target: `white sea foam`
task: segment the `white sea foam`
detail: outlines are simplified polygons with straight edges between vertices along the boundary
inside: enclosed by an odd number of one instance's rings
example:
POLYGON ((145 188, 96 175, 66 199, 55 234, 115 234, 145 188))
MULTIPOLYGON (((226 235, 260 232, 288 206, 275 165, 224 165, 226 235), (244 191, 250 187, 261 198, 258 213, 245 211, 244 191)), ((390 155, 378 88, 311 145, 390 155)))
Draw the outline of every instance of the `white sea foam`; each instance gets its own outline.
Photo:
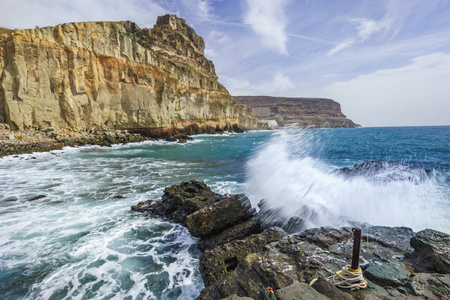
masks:
MULTIPOLYGON (((30 160, 10 157, 1 160, 0 171, 0 271, 2 286, 11 288, 17 285, 7 280, 22 280, 27 299, 48 299, 53 296, 61 299, 102 298, 123 299, 127 297, 147 299, 159 299, 196 298, 203 286, 198 271, 198 253, 195 240, 180 226, 148 218, 130 212, 130 206, 140 201, 159 198, 164 187, 174 183, 178 175, 182 177, 191 164, 155 158, 140 153, 144 147, 156 145, 139 144, 124 151, 120 147, 106 148, 91 146, 66 148, 57 155, 38 153, 26 156, 30 160), (39 195, 46 196, 37 200, 29 201, 39 195), (119 194, 126 198, 116 198, 119 194)), ((24 298, 24 292, 13 290, 8 298, 24 298)))
POLYGON ((450 232, 450 227, 448 190, 435 172, 427 179, 419 183, 407 180, 382 182, 372 180, 368 177, 360 176, 349 178, 331 172, 334 168, 320 159, 312 157, 313 152, 321 151, 320 146, 314 141, 315 137, 302 131, 295 131, 295 133, 281 132, 277 134, 257 152, 255 156, 249 161, 247 171, 247 194, 255 206, 261 199, 265 199, 271 208, 279 208, 284 219, 297 215, 304 219, 309 227, 346 225, 346 221, 355 221, 375 225, 398 226, 406 226, 416 230, 431 228, 443 231, 450 232))

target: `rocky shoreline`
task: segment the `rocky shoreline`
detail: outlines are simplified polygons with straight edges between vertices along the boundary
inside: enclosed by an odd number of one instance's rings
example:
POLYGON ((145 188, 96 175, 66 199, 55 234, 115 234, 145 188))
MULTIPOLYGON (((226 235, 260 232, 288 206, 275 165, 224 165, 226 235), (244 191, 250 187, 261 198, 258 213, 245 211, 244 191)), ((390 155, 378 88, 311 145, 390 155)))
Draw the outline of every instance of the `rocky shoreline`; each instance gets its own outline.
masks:
POLYGON ((189 135, 206 134, 223 134, 227 132, 243 133, 245 130, 236 125, 228 125, 223 128, 215 127, 207 125, 201 126, 197 124, 192 124, 182 129, 172 128, 145 128, 122 130, 103 129, 101 128, 82 131, 75 131, 68 129, 63 129, 56 127, 50 127, 37 129, 21 130, 11 130, 7 124, 0 123, 0 158, 7 155, 30 154, 34 152, 48 152, 54 150, 60 150, 65 146, 78 146, 91 145, 110 146, 114 144, 123 144, 146 141, 147 140, 164 140, 170 142, 186 143, 188 141, 194 139, 189 135))
POLYGON ((352 248, 352 228, 317 228, 305 230, 302 220, 294 217, 285 222, 277 222, 267 219, 273 212, 261 202, 258 214, 251 206, 249 199, 244 195, 222 195, 212 192, 203 182, 191 181, 166 188, 161 199, 142 202, 132 207, 132 210, 179 223, 187 227, 192 235, 199 238, 198 248, 202 253, 200 260, 200 271, 206 286, 197 299, 274 299, 282 300, 293 299, 448 299, 450 295, 450 235, 430 229, 416 233, 405 227, 362 226, 363 235, 361 249, 360 265, 368 284, 367 288, 354 290, 340 289, 326 279, 350 263, 352 248))
POLYGON ((175 131, 168 133, 165 132, 160 135, 147 135, 138 133, 134 133, 127 130, 94 130, 82 132, 76 132, 60 130, 52 127, 41 130, 12 131, 5 127, 0 128, 0 157, 11 155, 28 154, 35 152, 48 152, 54 150, 60 150, 66 146, 78 146, 91 145, 110 146, 114 144, 122 144, 152 140, 163 139, 170 142, 184 143, 193 138, 189 136, 175 131))

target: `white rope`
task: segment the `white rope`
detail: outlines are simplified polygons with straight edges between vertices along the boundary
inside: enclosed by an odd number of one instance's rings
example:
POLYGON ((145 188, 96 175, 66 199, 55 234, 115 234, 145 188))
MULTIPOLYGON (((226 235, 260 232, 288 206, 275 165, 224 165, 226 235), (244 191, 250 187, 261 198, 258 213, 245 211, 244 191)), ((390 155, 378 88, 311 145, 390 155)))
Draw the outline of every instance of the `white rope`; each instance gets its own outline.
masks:
POLYGON ((367 283, 362 274, 361 268, 355 269, 357 270, 352 270, 350 265, 346 265, 342 270, 336 272, 336 274, 331 276, 327 278, 327 281, 331 281, 335 285, 339 287, 353 290, 367 287, 367 283))

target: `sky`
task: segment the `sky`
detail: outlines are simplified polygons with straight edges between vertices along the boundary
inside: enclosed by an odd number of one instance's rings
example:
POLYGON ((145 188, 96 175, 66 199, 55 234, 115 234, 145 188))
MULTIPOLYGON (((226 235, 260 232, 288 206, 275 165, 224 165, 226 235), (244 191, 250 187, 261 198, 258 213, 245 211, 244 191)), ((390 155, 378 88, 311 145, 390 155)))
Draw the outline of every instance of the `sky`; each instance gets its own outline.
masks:
POLYGON ((450 0, 100 0, 0 0, 0 27, 21 29, 56 25, 67 22, 132 20, 142 28, 152 28, 158 16, 170 13, 185 19, 206 42, 205 56, 214 62, 219 80, 233 96, 246 95, 260 95, 294 97, 317 97, 334 99, 341 104, 343 113, 355 122, 365 127, 378 126, 407 126, 450 125, 450 0))

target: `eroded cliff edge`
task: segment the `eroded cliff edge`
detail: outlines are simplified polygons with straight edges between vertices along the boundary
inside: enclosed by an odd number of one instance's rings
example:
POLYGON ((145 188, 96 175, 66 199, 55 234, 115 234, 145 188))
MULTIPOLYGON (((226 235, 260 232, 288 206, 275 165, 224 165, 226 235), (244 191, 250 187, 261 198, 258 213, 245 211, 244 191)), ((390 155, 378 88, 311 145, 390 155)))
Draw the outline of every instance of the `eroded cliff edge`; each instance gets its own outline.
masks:
POLYGON ((158 18, 157 23, 152 29, 141 29, 133 22, 95 22, 62 24, 58 26, 24 30, 0 31, 0 123, 6 123, 14 130, 40 129, 54 127, 77 132, 95 129, 125 129, 151 136, 160 137, 175 130, 187 134, 226 130, 238 130, 255 127, 256 122, 248 107, 238 104, 218 81, 213 63, 204 57, 204 41, 184 20, 172 15, 166 15, 158 18))
POLYGON ((278 126, 284 126, 295 125, 302 128, 325 128, 362 127, 356 124, 342 113, 340 104, 332 99, 318 98, 296 98, 280 97, 258 96, 236 96, 234 97, 239 103, 251 106, 253 113, 257 116, 260 121, 260 126, 265 126, 270 127, 276 125, 270 122, 276 121, 278 126))

